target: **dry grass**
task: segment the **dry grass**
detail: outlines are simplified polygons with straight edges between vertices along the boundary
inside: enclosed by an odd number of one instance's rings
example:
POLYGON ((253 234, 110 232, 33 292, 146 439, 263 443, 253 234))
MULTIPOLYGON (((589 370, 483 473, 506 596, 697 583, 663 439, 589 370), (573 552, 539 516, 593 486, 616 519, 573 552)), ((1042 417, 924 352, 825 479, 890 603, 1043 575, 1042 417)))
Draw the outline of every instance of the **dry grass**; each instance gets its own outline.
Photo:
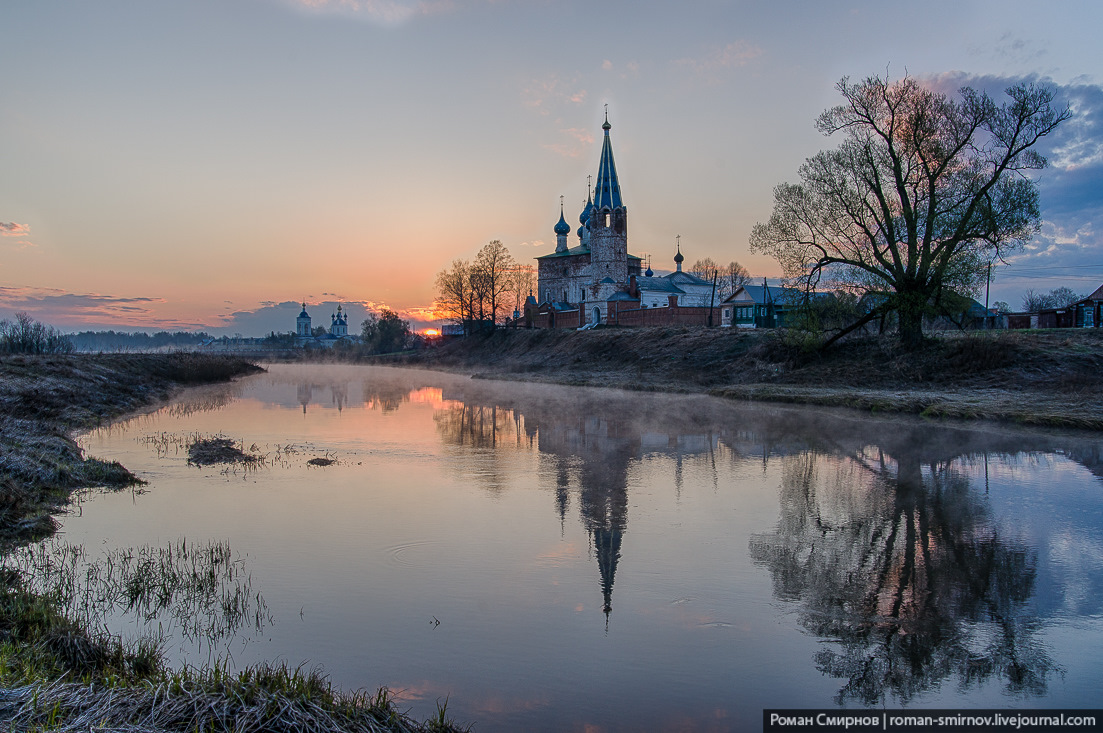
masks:
POLYGON ((666 327, 631 329, 597 329, 590 331, 503 331, 456 341, 406 358, 404 363, 474 373, 481 377, 670 392, 703 392, 736 398, 852 407, 868 411, 913 413, 931 417, 996 419, 1028 424, 1101 429, 1103 410, 1103 329, 961 333, 949 333, 931 339, 919 350, 903 351, 893 339, 870 337, 849 339, 822 353, 781 332, 666 327))
POLYGON ((217 670, 201 675, 180 675, 139 686, 94 685, 58 682, 48 685, 28 685, 0 691, 0 704, 10 710, 9 724, 12 730, 91 731, 126 731, 130 733, 153 733, 202 731, 244 733, 255 731, 278 733, 417 733, 460 731, 442 710, 435 720, 420 724, 399 712, 386 689, 373 694, 336 692, 320 672, 277 666, 261 666, 232 677, 217 670))

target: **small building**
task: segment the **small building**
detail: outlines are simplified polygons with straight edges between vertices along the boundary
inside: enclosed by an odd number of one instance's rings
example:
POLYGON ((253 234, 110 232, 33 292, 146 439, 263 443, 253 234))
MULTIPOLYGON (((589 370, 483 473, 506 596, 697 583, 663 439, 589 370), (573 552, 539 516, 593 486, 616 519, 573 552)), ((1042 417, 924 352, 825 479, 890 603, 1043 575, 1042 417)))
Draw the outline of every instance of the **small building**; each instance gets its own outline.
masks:
POLYGON ((725 327, 754 328, 776 328, 791 325, 794 314, 811 299, 818 299, 834 297, 828 293, 807 293, 799 289, 769 286, 764 279, 762 285, 744 285, 739 287, 721 303, 720 326, 725 327))
POLYGON ((1103 323, 1103 284, 1098 289, 1088 296, 1069 307, 1073 309, 1073 326, 1079 328, 1099 328, 1103 323))

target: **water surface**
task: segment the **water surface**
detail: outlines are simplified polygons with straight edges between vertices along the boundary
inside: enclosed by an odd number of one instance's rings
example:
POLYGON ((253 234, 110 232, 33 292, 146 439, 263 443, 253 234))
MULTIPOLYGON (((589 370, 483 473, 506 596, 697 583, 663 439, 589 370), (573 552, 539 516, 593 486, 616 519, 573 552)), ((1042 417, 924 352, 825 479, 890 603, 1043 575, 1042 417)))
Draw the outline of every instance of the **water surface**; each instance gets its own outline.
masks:
MULTIPOLYGON (((1087 707, 1095 704, 1103 663, 1103 512, 1101 447, 1091 436, 872 418, 851 413, 742 404, 708 398, 495 382, 425 372, 361 367, 273 366, 270 372, 223 386, 193 390, 160 410, 89 434, 82 442, 90 455, 118 460, 150 483, 141 492, 90 493, 64 522, 62 542, 84 546, 90 556, 120 548, 224 541, 241 560, 268 613, 265 623, 198 645, 169 626, 168 653, 178 663, 201 664, 215 654, 237 667, 269 658, 320 666, 345 688, 390 686, 417 717, 428 717, 447 697, 449 714, 482 730, 756 730, 764 707, 1087 707), (223 434, 268 457, 255 469, 188 466, 184 447, 190 438, 223 434), (307 463, 318 457, 337 460, 324 468, 307 463)), ((132 636, 150 627, 124 614, 111 620, 114 630, 132 636)))

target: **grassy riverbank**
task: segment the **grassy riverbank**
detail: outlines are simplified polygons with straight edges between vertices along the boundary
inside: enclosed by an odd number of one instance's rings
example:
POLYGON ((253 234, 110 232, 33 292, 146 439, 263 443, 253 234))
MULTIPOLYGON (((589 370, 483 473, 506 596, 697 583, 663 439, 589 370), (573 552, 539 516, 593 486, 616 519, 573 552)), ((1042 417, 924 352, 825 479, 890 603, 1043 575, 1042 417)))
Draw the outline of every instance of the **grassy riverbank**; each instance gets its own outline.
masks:
MULTIPOLYGON (((445 731, 457 731, 442 709, 436 719, 420 724, 401 713, 385 689, 375 694, 347 693, 332 688, 321 672, 267 664, 232 673, 222 668, 168 670, 155 642, 124 643, 97 626, 66 616, 64 591, 36 592, 19 572, 3 566, 0 570, 0 721, 11 730, 75 731, 124 730, 134 733, 170 731, 445 731)), ((138 481, 124 466, 83 456, 71 433, 156 404, 181 387, 221 381, 260 370, 252 363, 235 357, 198 354, 122 354, 104 355, 0 356, 0 555, 6 558, 23 544, 51 534, 57 526, 52 515, 62 508, 72 490, 91 486, 122 487, 138 481)))
POLYGON ((987 419, 1037 425, 1103 430, 1103 329, 954 333, 930 339, 921 350, 903 351, 893 339, 872 337, 852 339, 823 352, 807 348, 792 333, 679 327, 577 331, 505 331, 448 342, 436 348, 380 362, 466 371, 486 377, 655 391, 707 393, 730 398, 850 407, 869 411, 910 413, 942 418, 987 419))

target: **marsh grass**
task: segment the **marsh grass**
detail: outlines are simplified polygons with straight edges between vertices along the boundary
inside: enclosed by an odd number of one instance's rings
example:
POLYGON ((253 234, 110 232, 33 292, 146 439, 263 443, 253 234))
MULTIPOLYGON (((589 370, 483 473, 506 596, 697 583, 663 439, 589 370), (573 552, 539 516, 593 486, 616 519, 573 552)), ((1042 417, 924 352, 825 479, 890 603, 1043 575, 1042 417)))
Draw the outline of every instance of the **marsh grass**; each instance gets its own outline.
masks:
POLYGON ((131 614, 147 620, 171 620, 186 634, 212 641, 228 638, 245 626, 260 632, 272 621, 262 596, 254 590, 244 562, 225 543, 191 544, 183 540, 165 547, 116 550, 92 558, 84 548, 50 540, 11 555, 0 569, 0 720, 11 730, 85 731, 89 730, 162 731, 289 731, 388 731, 411 732, 460 730, 441 714, 422 725, 398 710, 389 691, 347 693, 334 689, 320 669, 264 664, 233 672, 225 657, 201 669, 166 670, 162 657, 163 639, 152 635, 128 642, 105 631, 104 620, 110 615, 131 614))
POLYGON ((61 682, 46 686, 22 686, 0 692, 0 705, 13 710, 9 724, 16 730, 42 729, 55 731, 124 730, 133 733, 172 731, 184 732, 201 731, 246 733, 252 731, 319 733, 408 733, 451 732, 463 730, 441 715, 421 725, 398 710, 389 691, 344 693, 335 689, 320 671, 279 665, 262 665, 234 675, 217 667, 202 673, 191 670, 167 676, 139 687, 101 686, 61 682))
POLYGON ((192 465, 203 466, 218 464, 239 464, 249 467, 263 465, 265 457, 260 455, 245 453, 233 440, 222 435, 205 437, 196 435, 187 445, 188 457, 188 463, 192 465))
POLYGON ((189 544, 185 539, 167 546, 116 549, 93 558, 83 546, 49 540, 20 549, 6 559, 3 566, 27 579, 26 590, 51 599, 61 614, 75 623, 88 628, 98 628, 107 617, 129 615, 148 624, 156 621, 178 630, 184 639, 214 646, 247 628, 259 635, 272 620, 263 596, 255 590, 243 558, 234 555, 227 543, 189 544))

